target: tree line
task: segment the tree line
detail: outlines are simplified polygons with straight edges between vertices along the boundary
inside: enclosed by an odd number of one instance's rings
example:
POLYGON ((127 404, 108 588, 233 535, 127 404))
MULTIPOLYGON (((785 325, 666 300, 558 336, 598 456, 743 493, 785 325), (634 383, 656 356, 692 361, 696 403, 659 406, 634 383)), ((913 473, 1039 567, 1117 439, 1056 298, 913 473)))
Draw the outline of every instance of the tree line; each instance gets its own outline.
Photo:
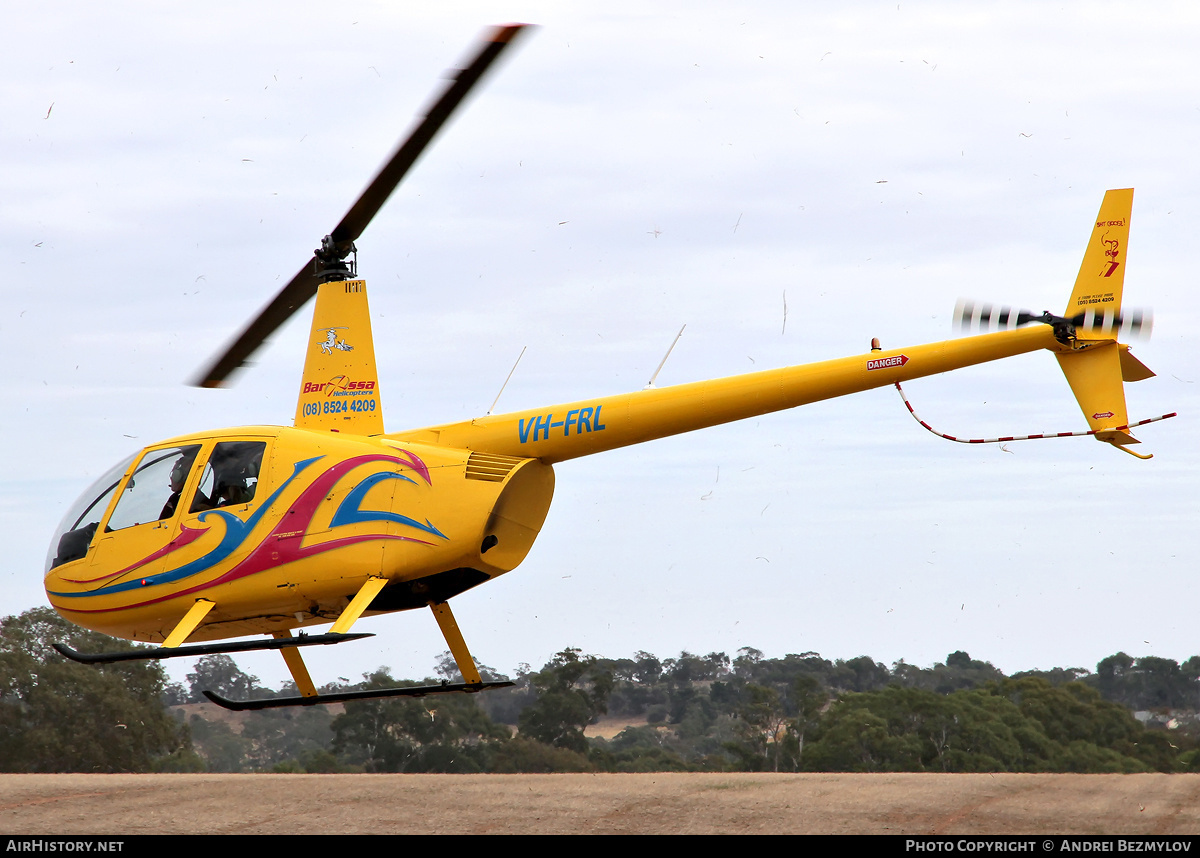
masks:
MULTIPOLYGON (((479 694, 387 699, 229 715, 202 701, 202 688, 240 699, 296 694, 294 687, 268 690, 227 656, 200 657, 185 684, 171 683, 157 662, 88 666, 65 661, 50 646, 57 641, 91 653, 130 645, 71 625, 46 608, 0 620, 0 770, 23 772, 82 771, 446 772, 689 771, 1200 772, 1200 656, 1183 661, 1118 653, 1099 662, 1096 671, 1062 668, 1005 675, 991 664, 957 651, 928 669, 898 661, 890 667, 866 657, 829 660, 812 651, 773 659, 754 649, 661 659, 647 652, 613 660, 566 648, 537 670, 524 665, 512 678, 515 687, 479 694), (586 730, 601 718, 625 727, 608 739, 587 735, 586 730), (1158 713, 1152 724, 1134 718, 1141 710, 1158 713)), ((353 684, 331 684, 321 690, 365 689, 461 680, 448 652, 422 681, 397 680, 383 667, 353 684)), ((486 665, 478 665, 486 679, 510 679, 486 665)))

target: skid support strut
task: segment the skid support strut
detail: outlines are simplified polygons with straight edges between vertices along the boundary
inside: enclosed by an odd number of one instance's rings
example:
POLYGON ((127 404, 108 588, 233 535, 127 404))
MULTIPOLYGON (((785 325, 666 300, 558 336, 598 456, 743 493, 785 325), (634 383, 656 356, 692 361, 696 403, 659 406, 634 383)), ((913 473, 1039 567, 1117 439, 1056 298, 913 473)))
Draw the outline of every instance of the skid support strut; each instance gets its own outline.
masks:
POLYGON ((429 606, 432 610, 466 685, 482 688, 482 680, 447 602, 430 602, 429 606))

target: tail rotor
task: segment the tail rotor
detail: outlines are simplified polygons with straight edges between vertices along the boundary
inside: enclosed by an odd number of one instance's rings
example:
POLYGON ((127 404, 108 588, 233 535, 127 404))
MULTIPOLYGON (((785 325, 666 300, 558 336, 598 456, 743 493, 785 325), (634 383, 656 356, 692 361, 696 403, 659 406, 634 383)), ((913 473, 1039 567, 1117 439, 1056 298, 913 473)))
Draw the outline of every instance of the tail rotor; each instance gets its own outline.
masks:
POLYGON ((1149 339, 1153 325, 1153 315, 1150 309, 1129 309, 1117 311, 1110 308, 1099 310, 1092 308, 1070 316, 1058 316, 1047 311, 1038 314, 1028 310, 979 302, 969 299, 959 299, 955 307, 952 325, 957 332, 986 333, 1012 329, 1032 323, 1051 324, 1059 341, 1078 339, 1149 339))

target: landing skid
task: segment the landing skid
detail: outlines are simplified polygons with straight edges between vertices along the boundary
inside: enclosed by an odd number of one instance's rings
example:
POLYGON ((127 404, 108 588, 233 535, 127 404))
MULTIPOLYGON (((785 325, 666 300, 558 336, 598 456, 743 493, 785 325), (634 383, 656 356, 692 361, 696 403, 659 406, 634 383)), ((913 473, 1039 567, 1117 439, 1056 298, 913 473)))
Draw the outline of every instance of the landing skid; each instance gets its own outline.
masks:
POLYGON ((433 694, 468 693, 513 686, 511 681, 483 681, 447 603, 432 601, 428 603, 448 645, 464 681, 459 683, 442 682, 438 685, 388 688, 320 694, 297 649, 301 647, 334 644, 375 636, 368 633, 349 633, 350 628, 388 582, 382 576, 367 579, 326 634, 291 636, 291 630, 278 630, 267 640, 181 645, 216 605, 212 600, 198 599, 157 648, 101 653, 81 653, 59 642, 52 645, 64 657, 85 664, 101 664, 265 650, 280 651, 301 695, 242 701, 229 700, 208 690, 203 691, 210 701, 227 709, 239 711, 326 704, 358 700, 400 697, 423 697, 433 694))
POLYGON ((493 681, 476 683, 445 683, 430 686, 402 687, 320 694, 309 696, 299 696, 238 701, 230 700, 208 690, 202 692, 210 701, 228 710, 241 711, 326 704, 357 700, 402 697, 424 697, 428 695, 456 693, 476 693, 487 689, 509 687, 516 683, 509 681, 493 681))
POLYGON ((64 644, 54 643, 54 648, 63 656, 74 661, 86 664, 104 664, 127 661, 157 660, 180 657, 264 650, 272 650, 319 645, 330 645, 375 636, 370 633, 338 634, 330 633, 318 635, 300 635, 296 637, 277 638, 270 640, 233 642, 157 648, 103 653, 81 653, 64 644))

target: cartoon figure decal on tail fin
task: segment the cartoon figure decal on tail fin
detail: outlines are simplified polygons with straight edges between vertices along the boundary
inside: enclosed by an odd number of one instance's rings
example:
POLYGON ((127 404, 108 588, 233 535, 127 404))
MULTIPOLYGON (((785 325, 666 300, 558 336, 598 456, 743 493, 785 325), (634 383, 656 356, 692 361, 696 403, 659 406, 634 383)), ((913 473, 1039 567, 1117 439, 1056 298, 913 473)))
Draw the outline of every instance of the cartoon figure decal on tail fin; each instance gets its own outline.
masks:
POLYGON ((326 355, 332 355, 333 350, 346 351, 353 351, 353 346, 346 343, 345 339, 337 340, 337 330, 345 330, 344 326, 342 327, 332 327, 325 330, 326 338, 318 343, 322 353, 326 355))

